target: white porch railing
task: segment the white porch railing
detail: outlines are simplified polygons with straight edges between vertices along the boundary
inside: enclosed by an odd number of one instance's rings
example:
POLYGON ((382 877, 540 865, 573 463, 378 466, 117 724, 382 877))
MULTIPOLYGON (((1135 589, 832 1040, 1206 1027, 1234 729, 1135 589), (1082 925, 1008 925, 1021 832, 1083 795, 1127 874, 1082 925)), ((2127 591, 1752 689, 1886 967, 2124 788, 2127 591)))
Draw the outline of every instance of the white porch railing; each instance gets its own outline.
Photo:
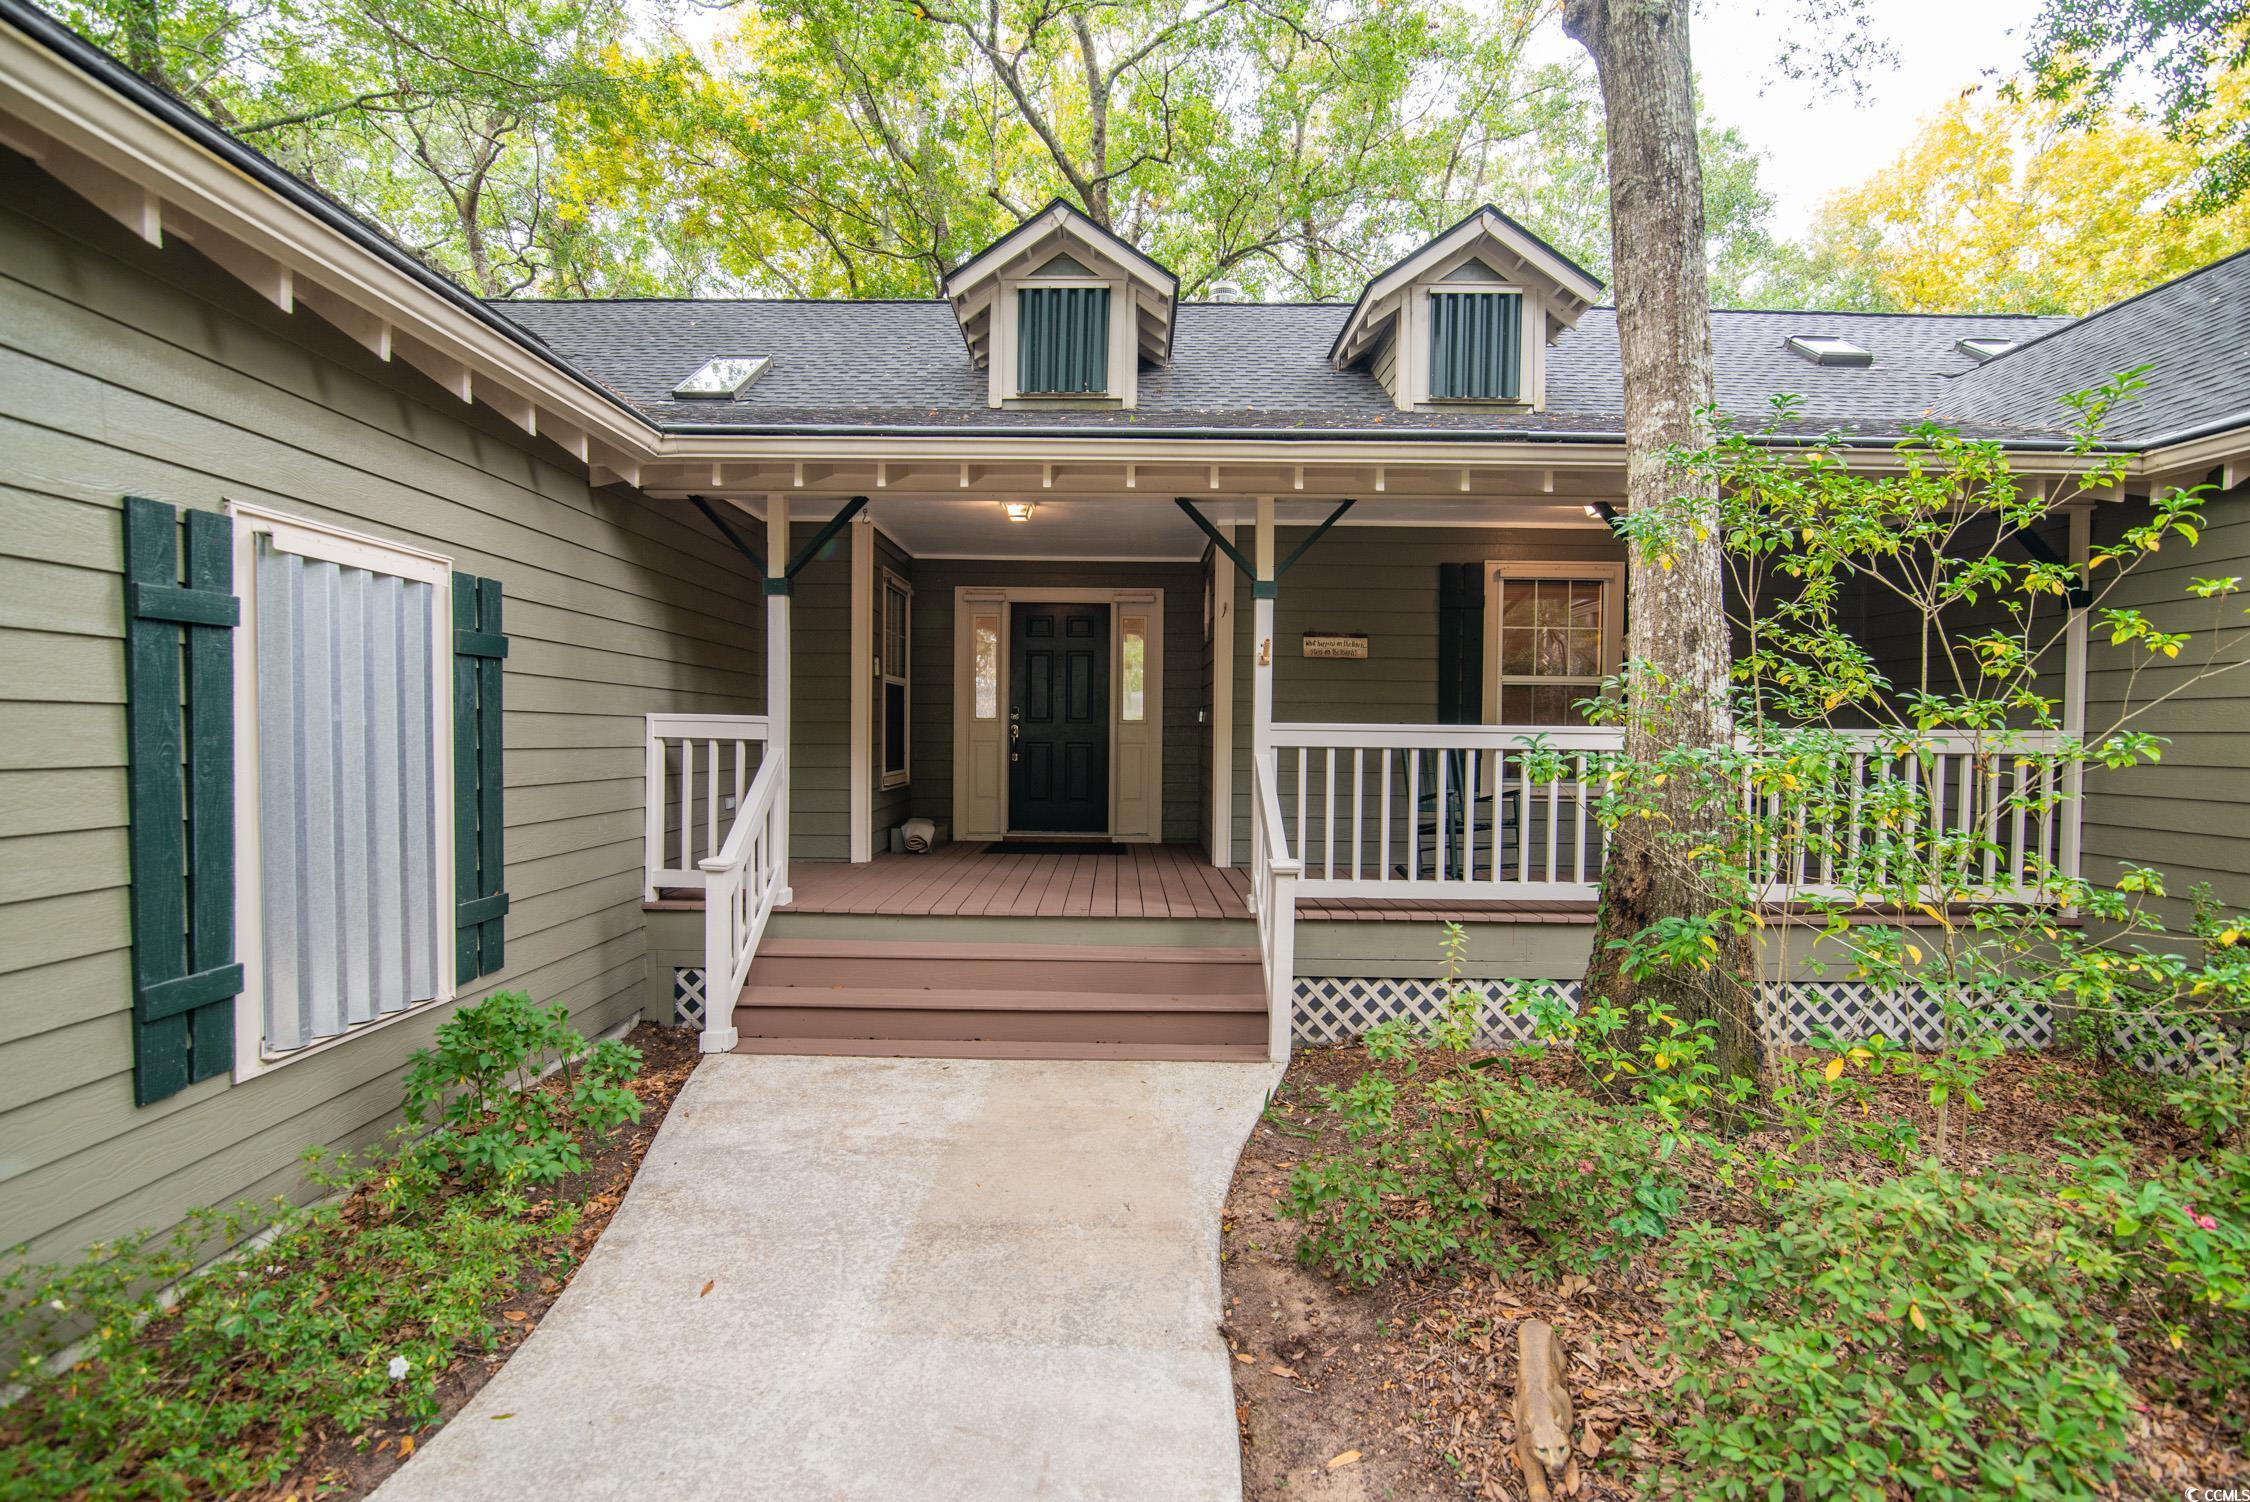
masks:
POLYGON ((787 897, 787 754, 773 747, 760 765, 717 853, 700 861, 705 900, 705 1050, 720 1051, 714 1039, 733 1046, 733 1010, 773 908, 787 897))
MULTIPOLYGON (((1596 895, 1605 846, 1588 773, 1596 757, 1623 745, 1618 729, 1276 723, 1269 783, 1272 830, 1278 855, 1300 863, 1297 896, 1589 901, 1596 895)), ((1929 821, 1963 846, 1955 888, 1982 900, 2025 900, 2036 895, 2036 872, 2074 873, 2077 843, 2065 821, 2075 816, 2070 804, 2027 809, 2015 794, 2053 792, 2058 736, 2020 733, 2001 743, 1968 731, 1923 734, 1917 752, 1898 754, 1896 732, 1848 732, 1826 767, 1797 791, 1764 795, 1768 826, 1791 830, 1788 839, 1753 851, 1753 875, 1765 900, 1848 896, 1889 875, 1861 805, 1878 803, 1895 782, 1919 787, 1929 821)))
POLYGON ((644 834, 644 900, 655 901, 663 888, 701 889, 705 884, 704 861, 720 852, 723 831, 731 826, 748 793, 751 779, 762 767, 771 733, 766 716, 707 714, 651 714, 646 717, 646 820, 644 834))
POLYGON ((1294 1005, 1294 923, 1300 862, 1290 855, 1284 836, 1281 810, 1275 794, 1272 753, 1252 756, 1252 887, 1249 902, 1258 925, 1263 978, 1267 993, 1269 1024, 1269 1059, 1286 1064, 1290 1054, 1294 1005))

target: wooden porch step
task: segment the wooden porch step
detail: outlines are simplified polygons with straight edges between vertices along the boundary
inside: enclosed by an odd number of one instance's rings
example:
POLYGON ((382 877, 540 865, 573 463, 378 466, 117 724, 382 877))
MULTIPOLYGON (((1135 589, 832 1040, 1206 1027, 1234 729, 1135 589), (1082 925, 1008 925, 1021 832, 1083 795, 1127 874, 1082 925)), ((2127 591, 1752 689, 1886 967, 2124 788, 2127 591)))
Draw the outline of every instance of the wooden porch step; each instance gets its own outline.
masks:
POLYGON ((1267 1057, 1265 1044, 1065 1043, 1031 1041, 834 1038, 744 1038, 739 1041, 733 1052, 748 1054, 808 1055, 975 1059, 1196 1061, 1205 1062, 1261 1062, 1267 1057))
POLYGON ((899 941, 779 940, 760 946, 748 978, 753 987, 981 993, 1053 997, 1060 993, 1138 996, 1258 994, 1262 990, 1258 957, 1253 951, 1235 949, 1163 948, 1028 944, 1002 945, 899 941))
POLYGON ((1038 1042, 1047 1044, 1144 1043, 1203 1045, 1262 1042, 1266 1034, 1263 1008, 1184 1010, 1111 1004, 1065 1010, 1054 1007, 920 1006, 910 999, 890 995, 847 997, 834 993, 807 992, 790 1002, 763 1001, 735 1009, 734 1020, 739 1036, 771 1038, 850 1037, 897 1040, 1038 1042))
POLYGON ((907 989, 888 987, 819 987, 796 985, 744 986, 737 1007, 750 1009, 791 1006, 975 1011, 1140 1012, 1251 1012, 1263 1017, 1265 1001, 1261 993, 1066 992, 1042 989, 990 990, 907 989))

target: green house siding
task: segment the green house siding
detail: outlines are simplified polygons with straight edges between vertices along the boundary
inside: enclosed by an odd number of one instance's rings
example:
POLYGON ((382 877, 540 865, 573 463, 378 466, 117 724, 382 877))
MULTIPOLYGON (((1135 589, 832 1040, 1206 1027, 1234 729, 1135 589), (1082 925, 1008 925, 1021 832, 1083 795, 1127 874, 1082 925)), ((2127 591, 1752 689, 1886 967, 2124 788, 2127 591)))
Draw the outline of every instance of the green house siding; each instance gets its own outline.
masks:
POLYGON ((383 364, 305 311, 285 316, 203 261, 185 242, 151 249, 18 158, 0 152, 0 439, 9 455, 0 559, 0 1241, 50 1256, 136 1227, 167 1224, 190 1206, 296 1191, 304 1146, 369 1142, 395 1119, 400 1064, 446 1013, 434 1008, 235 1086, 224 1072, 142 1108, 134 1105, 122 496, 135 493, 206 511, 233 497, 449 554, 464 571, 503 581, 510 652, 504 669, 505 967, 464 989, 473 996, 512 986, 567 1004, 587 1032, 630 1018, 641 999, 642 716, 649 711, 761 711, 762 601, 750 567, 688 511, 652 505, 622 488, 591 491, 565 455, 398 365, 383 364))
MULTIPOLYGON (((2250 909, 2250 689, 2240 669, 2187 686, 2211 655, 2213 626, 2241 627, 2240 601, 2219 605, 2185 596, 2192 578, 2250 574, 2250 485, 2210 501, 2199 545, 2187 549, 2174 539, 2133 571, 2103 605, 2143 610, 2160 630, 2195 633, 2176 664, 2146 667, 2133 679, 2134 665, 2147 659, 2146 651, 2109 647, 2106 632, 2093 630, 2088 665, 2088 730, 2097 734, 2116 721, 2126 694, 2142 706, 2175 689, 2176 695, 2138 715, 2133 726, 2167 738, 2159 765, 2120 772, 2089 771, 2083 812, 2083 872, 2094 881, 2113 881, 2124 865, 2150 865, 2162 871, 2171 897, 2156 905, 2168 927, 2183 927, 2190 908, 2185 895, 2195 883, 2209 882, 2221 903, 2235 910, 2250 909)), ((2147 515, 2145 506, 2130 504, 2096 511, 2094 542, 2110 542, 2147 515)), ((2243 654, 2238 645, 2221 662, 2243 654)))

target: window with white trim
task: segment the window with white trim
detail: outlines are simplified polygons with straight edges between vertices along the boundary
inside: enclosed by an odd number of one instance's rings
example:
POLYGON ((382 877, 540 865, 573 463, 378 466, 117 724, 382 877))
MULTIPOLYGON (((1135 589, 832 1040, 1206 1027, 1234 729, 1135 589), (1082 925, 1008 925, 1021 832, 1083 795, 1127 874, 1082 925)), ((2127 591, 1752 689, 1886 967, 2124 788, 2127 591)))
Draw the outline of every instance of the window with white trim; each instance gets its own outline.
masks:
POLYGON ((886 789, 906 785, 910 780, 910 633, 911 589, 900 577, 885 569, 881 574, 879 630, 878 635, 877 740, 880 757, 881 786, 886 789))
POLYGON ((237 893, 247 977, 238 1022, 238 1072, 302 1053, 450 995, 452 984, 452 573, 445 558, 239 504, 233 507, 244 628, 237 664, 237 893))
POLYGON ((1622 661, 1623 566, 1542 561, 1492 563, 1487 592, 1487 719, 1507 725, 1568 726, 1587 723, 1577 702, 1597 696, 1606 677, 1617 671, 1622 661))

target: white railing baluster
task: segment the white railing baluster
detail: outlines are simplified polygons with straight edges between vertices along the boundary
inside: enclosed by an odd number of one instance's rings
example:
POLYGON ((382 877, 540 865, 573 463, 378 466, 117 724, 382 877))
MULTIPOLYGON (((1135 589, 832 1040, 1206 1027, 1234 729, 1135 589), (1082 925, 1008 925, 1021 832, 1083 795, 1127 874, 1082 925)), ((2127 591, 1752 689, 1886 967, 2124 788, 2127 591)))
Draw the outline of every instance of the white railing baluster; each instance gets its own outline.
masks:
POLYGON ((1391 748, 1387 746, 1382 748, 1379 760, 1380 802, 1377 876, 1379 880, 1388 880, 1390 868, 1391 748))
POLYGON ((750 782, 749 760, 754 746, 762 752, 769 737, 769 721, 763 715, 687 714, 646 715, 644 847, 644 900, 655 900, 667 890, 701 891, 706 885, 697 847, 700 824, 703 858, 716 853, 732 817, 724 811, 722 793, 730 779, 721 764, 726 745, 735 747, 731 779, 737 812, 746 804, 750 782), (699 741, 703 765, 701 778, 696 777, 699 741))
POLYGON ((1334 834, 1335 828, 1335 784, 1336 748, 1326 748, 1323 759, 1324 771, 1323 818, 1323 875, 1331 880, 1335 875, 1334 834))
MULTIPOLYGON (((1619 731, 1580 727, 1283 724, 1273 726, 1274 761, 1297 768, 1295 833, 1280 815, 1280 779, 1274 776, 1273 836, 1298 864, 1295 899, 1353 897, 1585 900, 1595 897, 1606 846, 1594 815, 1590 763, 1621 744, 1619 731), (1527 763, 1535 737, 1562 755, 1556 775, 1536 784, 1527 763), (1392 847, 1393 777, 1403 775, 1403 864, 1392 847), (1308 873, 1305 852, 1316 810, 1324 822, 1308 873), (1368 819, 1366 777, 1372 769, 1380 780, 1374 819, 1368 819), (1334 858, 1339 825, 1352 853, 1345 863, 1334 858), (1314 754, 1322 759, 1317 811, 1312 788, 1314 754), (1336 783, 1349 752, 1341 807, 1336 783), (1570 859, 1561 858, 1567 817, 1570 859), (1477 825, 1487 807, 1493 818, 1483 831, 1477 825)), ((1846 732, 1801 788, 1743 792, 1743 811, 1756 816, 1751 871, 1765 901, 1886 892, 1919 862, 1919 848, 1950 851, 1930 879, 1985 900, 2027 899, 2026 869, 2051 869, 2065 814, 2047 808, 2028 818, 2024 804, 2055 780, 2052 734, 2009 735, 2024 767, 2007 777, 1993 760, 1990 733, 1936 730, 1895 752, 1896 731, 1846 732), (1878 804, 1901 811, 1889 830, 1871 822, 1878 804), (1964 848, 1981 833, 1991 848, 1980 863, 1964 848), (2013 808, 2004 827, 1998 805, 2008 789, 2013 808)), ((1253 898, 1264 901, 1265 886, 1253 880, 1253 898)))

